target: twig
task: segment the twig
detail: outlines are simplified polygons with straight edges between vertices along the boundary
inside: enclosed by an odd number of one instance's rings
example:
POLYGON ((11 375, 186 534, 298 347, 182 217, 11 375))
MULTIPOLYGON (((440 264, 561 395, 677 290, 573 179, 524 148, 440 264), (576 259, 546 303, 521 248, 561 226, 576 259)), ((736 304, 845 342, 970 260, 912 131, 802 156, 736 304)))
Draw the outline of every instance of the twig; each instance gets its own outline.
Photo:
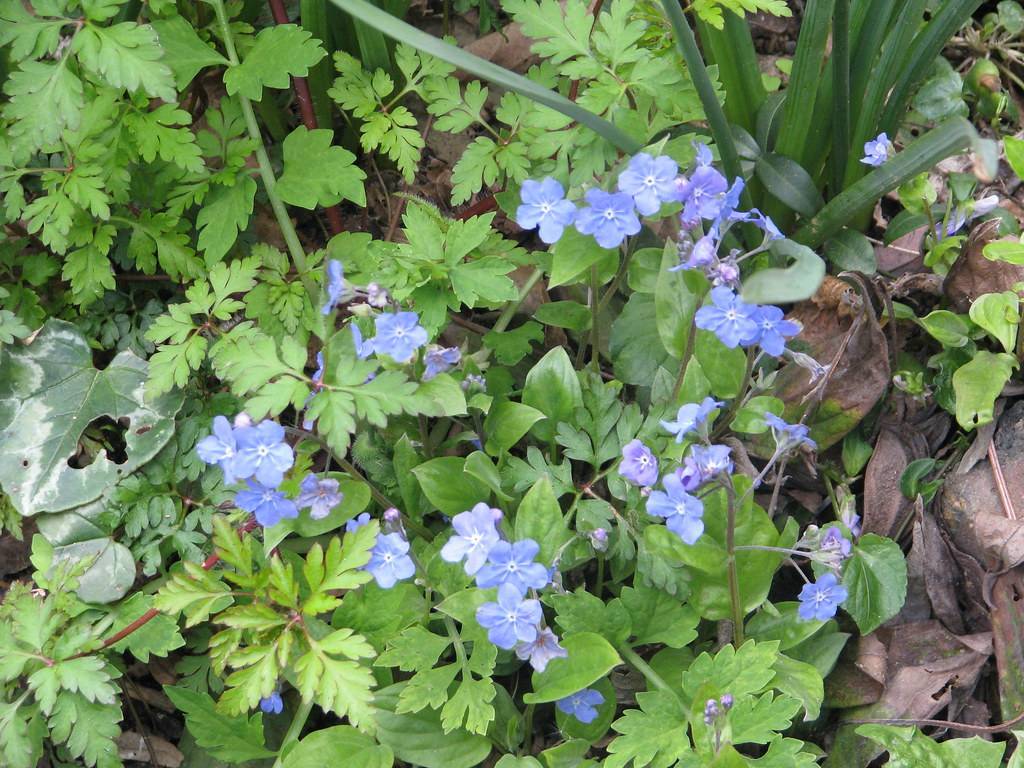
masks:
POLYGON ((992 472, 1002 506, 1007 517, 1012 520, 1017 520, 1018 518, 1010 495, 1008 489, 995 446, 993 437, 989 442, 987 452, 992 472))
MULTIPOLYGON (((292 76, 292 82, 302 121, 307 129, 315 131, 318 127, 318 122, 314 111, 311 93, 306 78, 292 76)), ((329 229, 332 235, 337 235, 345 230, 340 209, 336 204, 325 208, 325 212, 329 229)), ((271 11, 275 24, 286 24, 290 22, 282 0, 268 0, 271 11)))
POLYGON ((937 727, 977 734, 993 734, 1005 732, 1024 721, 1024 711, 1012 719, 995 725, 987 726, 972 725, 945 720, 927 719, 858 719, 841 721, 841 724, 874 724, 904 726, 908 725, 920 727, 937 727))

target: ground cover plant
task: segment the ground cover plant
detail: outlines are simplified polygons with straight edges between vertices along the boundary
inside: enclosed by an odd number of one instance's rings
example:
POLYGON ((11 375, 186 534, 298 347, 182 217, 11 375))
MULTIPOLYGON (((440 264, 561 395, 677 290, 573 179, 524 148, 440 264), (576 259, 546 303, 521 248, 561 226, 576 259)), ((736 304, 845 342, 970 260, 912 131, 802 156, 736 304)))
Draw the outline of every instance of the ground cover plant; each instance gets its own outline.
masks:
POLYGON ((1024 712, 1020 523, 1024 462, 1020 393, 1024 141, 1019 134, 1023 10, 1017 2, 890 0, 607 0, 400 3, 222 0, 0 0, 0 766, 421 766, 428 768, 1019 766, 1024 712))

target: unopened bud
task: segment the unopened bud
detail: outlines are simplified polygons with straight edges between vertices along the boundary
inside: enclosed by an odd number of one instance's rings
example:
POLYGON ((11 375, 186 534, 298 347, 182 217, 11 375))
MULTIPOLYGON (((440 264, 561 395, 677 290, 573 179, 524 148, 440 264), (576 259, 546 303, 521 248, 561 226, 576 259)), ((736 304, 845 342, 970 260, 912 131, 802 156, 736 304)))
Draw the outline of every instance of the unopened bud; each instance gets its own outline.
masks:
POLYGON ((595 551, 600 552, 606 551, 608 546, 608 532, 603 528, 598 528, 590 532, 589 536, 590 542, 595 551))
POLYGON ((241 412, 234 417, 233 426, 236 428, 244 428, 252 426, 253 422, 250 416, 246 412, 241 412))

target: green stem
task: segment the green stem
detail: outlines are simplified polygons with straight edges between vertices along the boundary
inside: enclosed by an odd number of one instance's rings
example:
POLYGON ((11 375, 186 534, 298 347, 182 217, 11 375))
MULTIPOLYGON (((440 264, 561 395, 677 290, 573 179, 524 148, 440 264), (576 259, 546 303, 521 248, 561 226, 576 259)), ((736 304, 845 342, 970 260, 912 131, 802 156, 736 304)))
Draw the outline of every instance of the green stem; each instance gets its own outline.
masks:
POLYGON ((500 333, 505 330, 512 320, 521 305, 525 300, 536 283, 539 281, 543 274, 542 268, 538 267, 531 274, 521 288, 517 298, 508 302, 491 329, 495 333, 500 333))
POLYGON ((591 365, 595 372, 600 373, 600 337, 599 320, 600 302, 598 294, 599 285, 596 265, 591 267, 590 282, 590 304, 592 316, 591 323, 591 365))
MULTIPOLYGON (((255 145, 255 152, 260 174, 268 200, 276 218, 289 253, 311 302, 315 306, 319 303, 320 291, 308 270, 305 253, 287 211, 285 204, 276 191, 276 179, 262 139, 262 135, 251 100, 239 94, 238 99, 247 128, 248 133, 255 145)), ((209 0, 215 11, 229 62, 233 67, 240 63, 231 32, 224 0, 209 0)))
POLYGON ((312 710, 315 703, 311 700, 302 702, 296 712, 283 739, 276 759, 272 768, 280 768, 283 764, 283 756, 287 747, 294 742, 298 740, 302 730, 312 710))
POLYGON ((641 657, 629 646, 623 645, 618 649, 622 658, 639 672, 640 672, 650 685, 659 690, 672 694, 682 705, 682 702, 677 691, 671 686, 641 657))
POLYGON ((678 402, 678 399, 689 363, 694 351, 697 326, 691 321, 686 344, 680 364, 679 372, 673 388, 671 403, 674 407, 678 402))
POLYGON ((726 484, 728 503, 726 539, 728 580, 729 590, 733 616, 733 634, 734 644, 737 648, 744 643, 744 629, 743 625, 744 613, 740 597, 736 556, 735 532, 736 524, 736 504, 735 493, 731 480, 726 484))
POLYGON ((833 155, 830 160, 832 173, 831 188, 831 195, 835 196, 841 192, 850 145, 850 0, 837 0, 833 11, 832 52, 833 74, 833 155))

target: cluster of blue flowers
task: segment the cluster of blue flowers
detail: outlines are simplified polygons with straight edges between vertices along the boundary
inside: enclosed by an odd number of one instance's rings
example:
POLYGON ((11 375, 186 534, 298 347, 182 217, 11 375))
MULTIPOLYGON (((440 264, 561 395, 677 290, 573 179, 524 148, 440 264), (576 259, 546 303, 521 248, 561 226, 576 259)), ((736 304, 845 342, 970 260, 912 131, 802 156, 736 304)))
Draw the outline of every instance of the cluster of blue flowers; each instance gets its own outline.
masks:
POLYGON ((450 563, 462 563, 466 574, 474 577, 479 588, 497 587, 497 601, 482 604, 476 612, 477 621, 487 632, 489 640, 501 649, 514 650, 521 660, 528 660, 536 671, 543 671, 551 659, 567 655, 552 630, 544 625, 540 601, 527 595, 530 590, 540 590, 550 582, 550 574, 545 566, 535 561, 540 548, 532 539, 505 541, 498 526, 502 512, 483 503, 477 503, 472 509, 456 515, 452 520, 453 534, 440 551, 441 558, 450 563))

